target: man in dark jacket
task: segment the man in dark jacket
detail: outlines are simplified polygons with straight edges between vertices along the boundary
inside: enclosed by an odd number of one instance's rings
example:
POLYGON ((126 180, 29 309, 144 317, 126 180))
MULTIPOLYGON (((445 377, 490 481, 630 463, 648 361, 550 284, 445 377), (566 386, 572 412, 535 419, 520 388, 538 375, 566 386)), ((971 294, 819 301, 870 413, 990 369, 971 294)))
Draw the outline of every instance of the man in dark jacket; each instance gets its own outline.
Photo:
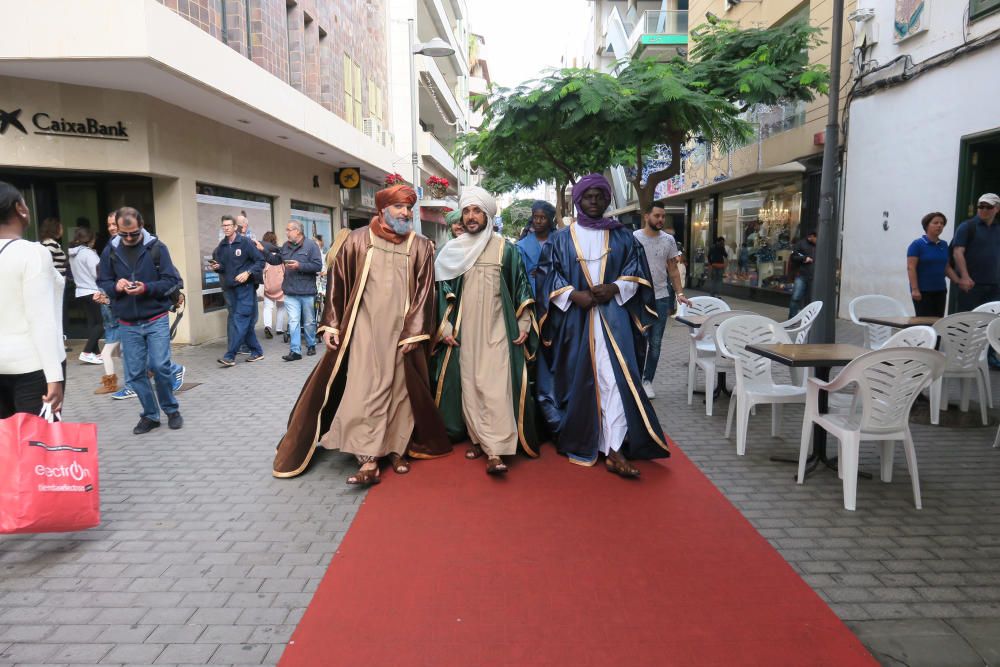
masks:
POLYGON ((300 325, 304 323, 307 351, 307 356, 315 355, 316 336, 314 304, 317 292, 316 283, 317 274, 323 270, 323 261, 318 245, 311 239, 305 237, 301 222, 293 220, 286 225, 287 242, 281 246, 278 253, 270 253, 265 260, 272 265, 285 264, 283 290, 285 297, 285 306, 288 316, 288 329, 291 335, 290 353, 282 357, 285 361, 293 361, 302 359, 300 325))
POLYGON ((796 316, 810 296, 814 269, 817 235, 815 231, 810 231, 796 245, 791 256, 792 266, 797 269, 790 303, 789 319, 796 316))
POLYGON ((113 314, 121 323, 121 345, 127 371, 127 384, 135 391, 142 405, 142 416, 133 431, 137 436, 160 426, 160 409, 167 415, 169 429, 180 429, 184 423, 173 390, 174 379, 171 370, 169 322, 168 314, 172 304, 170 296, 180 288, 180 276, 172 263, 167 246, 144 231, 142 215, 135 208, 123 207, 116 212, 116 219, 120 244, 108 244, 103 253, 98 270, 98 286, 110 299, 113 314), (155 386, 155 395, 147 374, 152 370, 155 386))
POLYGON ((254 329, 256 322, 256 285, 253 276, 263 270, 263 256, 257 248, 255 243, 245 236, 237 233, 236 225, 232 219, 224 216, 221 223, 223 237, 213 254, 212 268, 220 275, 227 302, 232 304, 232 327, 227 327, 228 339, 228 350, 217 362, 223 367, 235 366, 235 355, 244 344, 250 349, 249 363, 263 359, 263 351, 256 337, 254 329))

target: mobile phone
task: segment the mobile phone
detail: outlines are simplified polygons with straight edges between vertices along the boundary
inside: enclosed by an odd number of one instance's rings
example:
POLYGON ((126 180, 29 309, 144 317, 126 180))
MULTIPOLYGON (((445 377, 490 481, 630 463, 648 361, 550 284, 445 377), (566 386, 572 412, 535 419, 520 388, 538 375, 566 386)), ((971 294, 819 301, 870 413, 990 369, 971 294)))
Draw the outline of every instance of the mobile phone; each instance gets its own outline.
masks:
POLYGON ((134 289, 137 287, 137 283, 135 282, 129 282, 128 284, 128 288, 130 289, 134 289))
POLYGON ((283 263, 287 265, 292 263, 296 260, 284 260, 283 263))

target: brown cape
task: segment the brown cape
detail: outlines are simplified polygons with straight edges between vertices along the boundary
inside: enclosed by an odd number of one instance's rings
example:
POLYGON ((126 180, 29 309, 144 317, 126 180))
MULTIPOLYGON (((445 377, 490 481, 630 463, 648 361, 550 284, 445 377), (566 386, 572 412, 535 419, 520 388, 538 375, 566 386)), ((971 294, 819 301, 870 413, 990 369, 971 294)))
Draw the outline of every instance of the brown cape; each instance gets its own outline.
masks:
MULTIPOLYGON (((345 388, 354 321, 367 278, 372 250, 370 229, 365 227, 349 233, 332 266, 328 278, 329 285, 323 317, 319 332, 330 330, 339 336, 341 344, 335 352, 328 349, 308 377, 290 415, 286 432, 279 442, 273 465, 273 476, 281 478, 293 477, 302 473, 309 464, 321 435, 328 431, 341 401, 345 388)), ((429 340, 435 326, 435 310, 433 264, 433 247, 427 238, 411 234, 407 244, 412 260, 409 284, 409 305, 399 342, 420 342, 418 349, 404 356, 405 381, 416 424, 407 453, 415 458, 430 458, 451 453, 452 446, 431 393, 428 370, 429 340)))

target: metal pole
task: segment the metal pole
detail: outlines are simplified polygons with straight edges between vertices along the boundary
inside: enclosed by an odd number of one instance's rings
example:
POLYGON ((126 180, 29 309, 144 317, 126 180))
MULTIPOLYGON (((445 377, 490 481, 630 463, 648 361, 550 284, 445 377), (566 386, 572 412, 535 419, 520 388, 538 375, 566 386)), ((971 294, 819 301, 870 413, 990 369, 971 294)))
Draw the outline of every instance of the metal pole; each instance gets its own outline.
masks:
MULTIPOLYGON (((418 108, 418 94, 415 59, 415 19, 408 19, 410 80, 411 94, 411 149, 412 183, 413 187, 416 191, 420 185, 420 172, 418 160, 418 129, 419 125, 418 108)), ((420 216, 419 199, 413 211, 413 229, 418 234, 422 233, 420 216)))
POLYGON ((836 289, 837 250, 839 235, 836 213, 837 182, 838 174, 840 82, 844 11, 844 0, 834 0, 832 24, 828 120, 826 125, 820 191, 820 199, 816 255, 812 299, 822 301, 823 308, 812 330, 811 342, 835 343, 835 328, 837 312, 836 289))

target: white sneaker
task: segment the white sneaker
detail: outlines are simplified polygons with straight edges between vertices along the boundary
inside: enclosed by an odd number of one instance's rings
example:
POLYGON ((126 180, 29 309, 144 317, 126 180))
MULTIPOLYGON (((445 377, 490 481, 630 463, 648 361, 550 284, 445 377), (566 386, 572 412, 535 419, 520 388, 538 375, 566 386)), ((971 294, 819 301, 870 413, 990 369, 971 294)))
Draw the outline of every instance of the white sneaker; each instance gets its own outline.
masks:
POLYGON ((104 363, 103 362, 100 356, 95 354, 91 353, 82 352, 79 356, 79 360, 84 363, 100 365, 104 363))
POLYGON ((651 382, 643 380, 642 384, 643 388, 648 398, 652 399, 656 397, 656 395, 651 382))

